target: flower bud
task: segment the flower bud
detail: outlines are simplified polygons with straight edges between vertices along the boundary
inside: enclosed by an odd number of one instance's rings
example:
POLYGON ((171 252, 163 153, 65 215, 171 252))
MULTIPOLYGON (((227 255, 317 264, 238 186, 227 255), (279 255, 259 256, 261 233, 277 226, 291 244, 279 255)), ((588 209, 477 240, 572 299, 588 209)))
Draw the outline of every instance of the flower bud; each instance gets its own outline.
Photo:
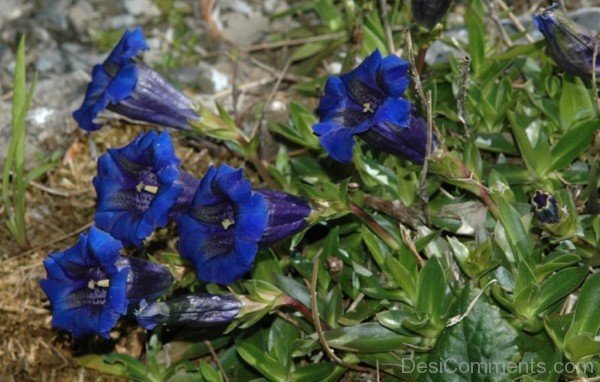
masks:
POLYGON ((217 325, 231 322, 237 317, 243 304, 232 295, 223 295, 202 294, 198 295, 185 295, 163 302, 157 302, 148 304, 143 300, 140 304, 140 309, 134 313, 137 321, 143 327, 149 330, 160 324, 164 324, 178 326, 203 327, 217 325))
POLYGON ((554 224, 560 222, 560 211, 557 200, 552 194, 540 190, 536 190, 532 198, 531 203, 536 217, 540 222, 548 224, 554 224))
POLYGON ((451 4, 451 0, 412 0, 411 6, 412 6, 413 19, 430 30, 437 25, 443 18, 447 12, 451 4))
POLYGON ((595 70, 593 67, 593 54, 595 42, 595 33, 569 19, 565 13, 561 10, 559 3, 555 3, 547 8, 540 8, 533 17, 534 23, 544 36, 546 40, 549 53, 555 61, 557 65, 567 72, 585 78, 590 78, 594 70, 600 75, 600 63, 597 59, 595 70))
POLYGON ((199 117, 192 104, 191 100, 173 86, 160 75, 136 59, 137 55, 142 51, 149 49, 139 26, 131 31, 126 31, 109 56, 102 64, 95 65, 92 72, 92 79, 88 86, 82 106, 72 114, 82 129, 93 131, 102 127, 94 121, 101 111, 108 109, 131 119, 186 130, 190 130, 190 121, 197 121, 199 117))

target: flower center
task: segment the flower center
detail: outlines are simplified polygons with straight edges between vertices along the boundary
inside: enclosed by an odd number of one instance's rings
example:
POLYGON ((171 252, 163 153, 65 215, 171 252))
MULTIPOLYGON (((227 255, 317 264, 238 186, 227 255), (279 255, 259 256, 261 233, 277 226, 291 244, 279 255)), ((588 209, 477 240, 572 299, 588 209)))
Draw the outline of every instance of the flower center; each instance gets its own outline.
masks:
POLYGON ((367 113, 368 112, 373 114, 375 111, 372 107, 370 102, 365 102, 363 105, 363 113, 367 113))
POLYGON ((226 230, 235 223, 233 219, 225 218, 221 223, 222 227, 226 230))
POLYGON ((144 184, 142 180, 136 187, 136 191, 139 193, 142 193, 140 192, 144 191, 148 193, 155 194, 158 192, 158 186, 156 186, 145 184, 144 184))
POLYGON ((110 284, 110 280, 102 269, 98 268, 92 268, 82 276, 83 279, 88 278, 86 286, 70 293, 67 298, 67 304, 71 310, 73 309, 88 305, 103 306, 106 302, 107 295, 110 284))

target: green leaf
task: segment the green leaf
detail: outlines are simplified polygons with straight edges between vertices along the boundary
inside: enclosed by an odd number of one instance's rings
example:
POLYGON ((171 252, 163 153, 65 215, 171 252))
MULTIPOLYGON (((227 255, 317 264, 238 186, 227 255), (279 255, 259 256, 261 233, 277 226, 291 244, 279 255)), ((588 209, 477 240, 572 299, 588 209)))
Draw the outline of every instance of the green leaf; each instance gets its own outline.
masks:
POLYGON ((392 278, 405 292, 411 301, 415 301, 417 289, 417 266, 416 261, 410 254, 408 257, 402 256, 405 261, 401 262, 390 256, 385 257, 385 267, 389 270, 389 274, 392 278))
POLYGON ((598 121, 592 120, 587 122, 577 125, 572 128, 564 134, 553 148, 551 153, 552 163, 550 167, 550 171, 561 170, 565 168, 584 151, 591 145, 593 133, 598 129, 598 121))
POLYGON ((238 354, 251 366, 260 372, 260 373, 271 381, 285 381, 287 378, 287 371, 278 361, 270 356, 264 351, 260 349, 248 342, 244 341, 238 341, 236 342, 238 354))
MULTIPOLYGON (((519 349, 517 345, 518 339, 517 331, 504 320, 497 306, 491 304, 486 296, 482 295, 471 311, 460 323, 443 331, 435 345, 427 361, 429 363, 445 364, 447 368, 445 373, 435 373, 431 370, 419 376, 417 380, 421 382, 490 381, 497 381, 501 382, 513 380, 507 372, 511 363, 517 362, 520 358, 519 349), (483 365, 494 365, 493 370, 490 366, 487 373, 482 367, 478 372, 471 372, 472 368, 459 367, 463 365, 472 365, 476 363, 483 365)), ((461 294, 452 314, 459 315, 464 313, 475 296, 477 291, 465 288, 461 294)))
POLYGON ((485 45, 487 32, 487 28, 483 18, 483 6, 480 0, 470 0, 468 3, 465 21, 469 39, 468 48, 469 55, 472 63, 473 72, 477 74, 483 63, 485 52, 485 45))
POLYGON ((442 319, 446 298, 445 294, 446 288, 446 281, 444 271, 441 264, 437 258, 431 258, 425 265, 418 276, 417 287, 416 302, 415 307, 418 312, 427 314, 433 323, 439 325, 443 324, 442 319))
POLYGON ((206 362, 201 361, 199 365, 199 368, 202 375, 206 380, 208 382, 222 382, 223 380, 220 374, 211 366, 206 362))
POLYGON ((348 327, 344 327, 326 332, 325 337, 328 343, 332 348, 336 348, 368 353, 373 352, 395 351, 407 344, 413 344, 418 342, 418 338, 414 337, 400 335, 395 332, 383 327, 379 323, 369 322, 348 327))
POLYGON ((333 381, 337 381, 340 376, 344 373, 346 369, 329 362, 321 362, 309 364, 297 370, 292 373, 292 380, 296 382, 310 382, 333 381))
POLYGON ((576 304, 573 322, 567 334, 567 338, 572 338, 581 334, 589 334, 593 336, 597 335, 600 328, 600 273, 595 273, 588 278, 582 287, 576 304))
POLYGON ((559 106, 561 127, 563 131, 567 132, 573 125, 576 122, 593 116, 595 112, 591 97, 587 88, 583 82, 579 77, 571 75, 565 75, 563 82, 563 86, 559 106))
POLYGON ((527 231, 522 221, 520 216, 517 212, 504 198, 499 192, 493 192, 492 197, 498 207, 500 215, 500 220, 506 232, 511 248, 515 254, 517 263, 523 261, 530 262, 531 256, 533 251, 533 247, 527 231))
POLYGON ((104 361, 104 355, 90 354, 92 355, 87 355, 77 358, 78 364, 84 367, 100 371, 102 373, 123 377, 127 376, 126 369, 125 365, 119 364, 110 364, 104 361))
POLYGON ((558 272, 549 277, 541 286, 534 313, 539 314, 566 296, 578 287, 584 280, 588 272, 587 267, 572 267, 558 272))

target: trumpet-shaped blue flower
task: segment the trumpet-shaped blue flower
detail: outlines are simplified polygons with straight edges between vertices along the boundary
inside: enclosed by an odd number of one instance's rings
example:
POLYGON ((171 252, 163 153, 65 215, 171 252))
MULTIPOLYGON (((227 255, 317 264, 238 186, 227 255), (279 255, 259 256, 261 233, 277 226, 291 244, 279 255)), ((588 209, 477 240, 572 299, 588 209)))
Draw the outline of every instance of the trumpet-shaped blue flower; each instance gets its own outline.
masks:
POLYGON ((186 295, 162 302, 155 302, 148 305, 144 300, 140 305, 140 309, 135 311, 135 316, 140 326, 150 330, 157 325, 162 324, 177 326, 202 327, 212 326, 231 322, 236 318, 243 306, 242 302, 237 299, 232 295, 223 295, 202 294, 198 295, 186 295))
POLYGON ((140 246, 143 239, 150 235, 156 228, 166 226, 170 218, 175 218, 179 213, 187 208, 198 184, 198 180, 184 173, 179 170, 179 161, 176 157, 168 132, 158 133, 151 131, 140 135, 123 148, 111 149, 98 159, 98 174, 93 180, 98 199, 95 217, 96 225, 127 245, 140 246))
POLYGON ((82 106, 74 112, 73 116, 81 128, 89 131, 98 130, 101 126, 93 122, 101 111, 108 109, 132 119, 182 129, 189 129, 188 121, 198 119, 199 115, 195 112, 191 101, 156 72, 136 60, 140 51, 149 49, 139 26, 131 31, 125 31, 122 37, 103 64, 95 65, 92 72, 92 79, 88 86, 82 106))
POLYGON ((243 177, 243 172, 226 165, 221 165, 218 169, 211 167, 201 181, 188 211, 178 219, 180 238, 179 248, 181 256, 194 264, 199 280, 224 284, 229 284, 241 277, 251 269, 259 247, 268 245, 298 231, 306 226, 305 218, 311 213, 308 205, 299 199, 283 193, 268 191, 253 191, 250 182, 243 177))
POLYGON ((124 260, 120 253, 122 244, 97 228, 92 227, 87 235, 81 235, 79 242, 74 246, 65 251, 52 254, 44 262, 48 278, 40 281, 41 286, 51 303, 52 307, 52 322, 55 327, 69 331, 76 337, 91 334, 98 334, 107 338, 111 329, 115 326, 120 315, 125 314, 128 306, 127 291, 127 281, 130 270, 129 265, 124 260))
POLYGON ((140 259, 121 257, 122 244, 100 229, 92 227, 87 235, 83 234, 77 244, 65 251, 51 254, 44 262, 47 274, 47 279, 40 280, 40 285, 46 294, 52 305, 52 322, 55 327, 69 331, 76 337, 92 334, 97 334, 107 338, 121 315, 126 313, 129 304, 135 304, 143 300, 154 300, 162 296, 170 287, 173 282, 173 277, 166 267, 140 259))
POLYGON ((343 75, 330 77, 326 83, 325 94, 321 99, 317 112, 321 121, 313 126, 314 133, 319 136, 321 144, 333 159, 346 163, 351 161, 355 134, 365 140, 372 148, 399 156, 419 164, 423 163, 425 149, 421 138, 425 132, 410 127, 411 106, 409 101, 402 97, 409 83, 408 70, 409 64, 393 54, 383 58, 379 51, 375 51, 354 70, 343 75))
POLYGON ((540 8, 533 17, 533 21, 545 38, 547 43, 549 53, 556 62, 559 67, 572 74, 587 78, 591 77, 594 70, 600 76, 600 60, 597 60, 596 67, 593 67, 593 53, 595 41, 595 33, 569 19, 565 13, 561 10, 559 3, 554 3, 550 7, 544 8, 540 8))

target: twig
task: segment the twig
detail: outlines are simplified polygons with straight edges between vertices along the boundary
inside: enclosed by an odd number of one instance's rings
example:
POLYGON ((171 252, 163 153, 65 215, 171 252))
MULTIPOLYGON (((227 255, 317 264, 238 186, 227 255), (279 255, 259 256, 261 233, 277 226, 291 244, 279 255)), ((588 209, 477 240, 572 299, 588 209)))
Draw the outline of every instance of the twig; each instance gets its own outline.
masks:
POLYGON ((69 197, 73 196, 87 193, 91 192, 91 189, 86 189, 74 191, 68 191, 54 188, 43 185, 32 180, 29 184, 35 188, 39 189, 49 194, 64 197, 69 197))
POLYGON ((243 92, 260 86, 265 85, 271 82, 276 81, 277 77, 267 77, 259 80, 253 81, 240 85, 235 88, 233 86, 228 88, 212 94, 210 98, 215 99, 231 94, 234 90, 237 91, 243 92))
POLYGON ((259 131, 265 116, 267 108, 272 101, 276 93, 280 86, 283 79, 291 64, 291 59, 288 59, 282 70, 278 75, 277 80, 268 96, 264 106, 262 109, 261 114, 250 136, 254 138, 259 131))
POLYGON ((224 382, 228 382, 228 378, 222 364, 211 343, 209 340, 204 340, 204 343, 208 349, 220 372, 224 382))
POLYGON ((405 38, 407 46, 409 61, 411 69, 412 79, 414 83, 414 87, 420 100, 422 106, 425 107, 426 103, 427 103, 426 98, 421 82, 419 72, 416 65, 414 51, 411 34, 409 29, 405 29, 405 38))
MULTIPOLYGON (((274 76, 279 77, 281 71, 259 60, 252 56, 248 56, 248 60, 257 67, 265 71, 274 76)), ((312 80, 312 78, 291 73, 283 73, 283 77, 286 81, 297 82, 307 82, 312 80)))
POLYGON ((487 288, 492 285, 498 283, 499 280, 493 279, 484 286, 470 303, 467 308, 465 312, 461 315, 450 318, 446 324, 446 327, 451 327, 456 325, 469 315, 480 298, 487 288))
MULTIPOLYGON (((309 43, 340 39, 348 35, 344 32, 336 32, 334 33, 324 34, 322 35, 288 40, 269 42, 237 48, 237 51, 244 53, 249 53, 257 51, 269 50, 298 45, 303 45, 309 43)), ((221 50, 206 53, 199 58, 203 59, 222 56, 229 54, 226 51, 221 50)))
POLYGON ((82 232, 93 226, 94 222, 95 221, 91 221, 82 226, 75 230, 55 239, 43 244, 23 252, 19 254, 8 259, 10 260, 25 256, 38 251, 44 248, 48 247, 65 240, 82 232))
POLYGON ((514 14, 509 8, 503 0, 494 0, 499 6, 503 11, 508 11, 508 16, 515 26, 520 32, 525 33, 525 37, 528 41, 530 43, 534 43, 535 41, 533 38, 527 31, 522 24, 514 14))
MULTIPOLYGON (((298 300, 288 295, 283 295, 283 305, 293 308, 299 312, 303 315, 314 324, 313 319, 314 321, 314 316, 311 310, 298 300)), ((320 323, 321 327, 326 330, 330 330, 329 326, 326 322, 322 321, 320 323)))
POLYGON ((508 47, 512 47, 513 43, 503 26, 501 21, 500 21, 497 9, 495 0, 490 0, 489 3, 490 15, 496 26, 500 35, 508 47))
POLYGON ((418 252, 414 243, 411 237, 410 236, 410 232, 406 227, 401 224, 399 225, 401 233, 401 234, 405 243, 421 268, 425 265, 425 262, 418 252))
POLYGON ((386 0, 379 0, 378 5, 379 3, 379 13, 384 29, 386 37, 387 46, 388 48, 389 54, 394 54, 395 50, 392 31, 390 25, 388 18, 387 5, 386 0))
POLYGON ((467 119, 466 112, 467 89, 468 85, 471 61, 470 57, 467 54, 463 59, 460 65, 461 76, 459 86, 459 91, 457 100, 457 104, 458 116, 459 120, 463 126, 465 137, 469 137, 470 136, 467 119))
POLYGON ((317 299, 317 293, 316 288, 320 254, 317 254, 313 260, 313 265, 310 289, 310 298, 313 320, 319 341, 324 351, 330 359, 342 366, 357 371, 361 372, 372 373, 372 369, 346 363, 336 355, 327 342, 323 331, 319 317, 317 299))
MULTIPOLYGON (((422 170, 419 183, 419 188, 418 192, 420 197, 425 205, 429 200, 426 189, 426 180, 429 167, 429 158, 431 154, 433 142, 433 123, 432 100, 432 96, 431 91, 428 91, 425 105, 427 110, 427 130, 426 151, 422 170)), ((424 212, 427 208, 423 208, 424 212)))
POLYGON ((372 209, 383 213, 397 220, 402 223, 410 226, 416 229, 420 222, 425 220, 421 211, 404 205, 398 200, 388 200, 367 194, 365 194, 364 199, 365 205, 372 209))
POLYGON ((400 245, 392 235, 388 232, 374 219, 363 209, 357 205, 353 203, 350 204, 350 209, 353 214, 359 218, 360 218, 363 223, 379 236, 392 250, 396 251, 400 249, 400 245))

